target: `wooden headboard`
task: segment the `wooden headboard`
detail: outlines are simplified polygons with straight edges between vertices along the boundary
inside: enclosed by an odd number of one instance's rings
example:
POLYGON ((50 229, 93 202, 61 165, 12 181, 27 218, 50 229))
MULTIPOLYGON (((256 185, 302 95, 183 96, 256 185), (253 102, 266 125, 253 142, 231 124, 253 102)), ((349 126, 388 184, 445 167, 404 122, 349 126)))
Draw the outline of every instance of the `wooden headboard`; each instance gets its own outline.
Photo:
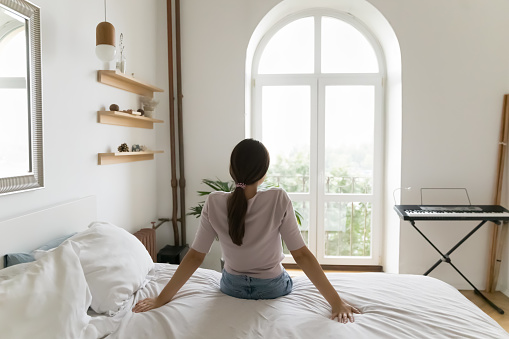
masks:
MULTIPOLYGON (((20 252, 29 252, 47 242, 58 237, 85 230, 89 224, 97 219, 96 197, 94 195, 83 198, 52 206, 20 216, 0 222, 0 258, 7 253, 20 252)), ((3 268, 3 260, 0 260, 0 268, 3 268)))

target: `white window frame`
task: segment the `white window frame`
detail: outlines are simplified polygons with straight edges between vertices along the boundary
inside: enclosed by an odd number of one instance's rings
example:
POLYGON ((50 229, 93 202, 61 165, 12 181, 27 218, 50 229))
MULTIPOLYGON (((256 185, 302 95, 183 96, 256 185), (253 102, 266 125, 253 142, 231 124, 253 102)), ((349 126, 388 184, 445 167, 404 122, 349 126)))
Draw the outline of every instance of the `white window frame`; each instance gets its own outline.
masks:
MULTIPOLYGON (((384 80, 386 76, 385 60, 380 44, 365 25, 348 13, 326 9, 315 9, 300 12, 289 16, 280 21, 270 29, 260 42, 253 56, 251 87, 251 135, 255 138, 262 140, 262 122, 261 118, 262 90, 264 86, 310 86, 310 109, 311 117, 316 116, 316 119, 311 118, 310 145, 310 177, 316 176, 314 180, 310 180, 310 189, 308 193, 287 193, 293 201, 310 201, 309 249, 314 253, 321 264, 346 265, 377 265, 381 263, 383 212, 382 204, 383 192, 384 168, 383 164, 384 154, 384 101, 385 95, 384 80), (325 87, 332 85, 366 85, 373 86, 375 91, 374 144, 374 162, 373 191, 371 195, 359 194, 325 194, 324 146, 325 142, 325 87), (324 213, 326 201, 341 202, 372 202, 372 221, 371 248, 369 257, 325 257, 324 252, 324 247, 316 245, 324 242, 324 213), (349 73, 321 74, 321 20, 323 16, 335 18, 350 24, 365 36, 374 49, 379 65, 379 73, 349 73), (315 49, 314 68, 314 73, 308 74, 258 74, 258 68, 261 56, 270 39, 283 27, 296 20, 314 15, 315 21, 315 34, 314 45, 315 49)), ((287 256, 283 262, 288 263, 294 263, 292 256, 287 256)))

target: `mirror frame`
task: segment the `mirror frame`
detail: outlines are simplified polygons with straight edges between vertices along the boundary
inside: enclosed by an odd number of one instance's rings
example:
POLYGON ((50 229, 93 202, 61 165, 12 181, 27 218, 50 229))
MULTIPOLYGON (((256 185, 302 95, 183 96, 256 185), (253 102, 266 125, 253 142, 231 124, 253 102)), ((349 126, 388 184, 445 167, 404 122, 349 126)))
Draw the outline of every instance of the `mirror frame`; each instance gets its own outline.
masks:
POLYGON ((31 170, 30 174, 3 178, 0 178, 0 195, 21 192, 29 190, 39 189, 44 187, 43 165, 43 132, 42 107, 41 55, 40 24, 40 8, 29 2, 24 0, 0 0, 0 7, 5 7, 15 12, 26 19, 28 24, 28 57, 29 73, 27 77, 28 82, 27 87, 29 100, 30 126, 30 140, 29 144, 31 148, 30 157, 30 166, 31 170))

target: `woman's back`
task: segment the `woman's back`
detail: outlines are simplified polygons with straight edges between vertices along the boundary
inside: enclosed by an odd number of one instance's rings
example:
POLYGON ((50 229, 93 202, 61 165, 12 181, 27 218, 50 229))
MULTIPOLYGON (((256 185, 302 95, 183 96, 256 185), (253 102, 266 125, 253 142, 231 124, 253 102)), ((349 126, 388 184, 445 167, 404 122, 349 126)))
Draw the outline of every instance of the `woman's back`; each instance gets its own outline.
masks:
POLYGON ((281 236, 290 250, 298 249, 305 245, 297 225, 291 201, 285 191, 279 188, 273 188, 263 191, 258 191, 254 197, 249 199, 245 221, 245 232, 241 246, 234 244, 229 234, 227 215, 227 200, 231 193, 215 192, 209 195, 202 212, 200 226, 195 238, 192 248, 202 252, 208 252, 216 234, 219 238, 226 270, 231 274, 246 275, 256 278, 265 279, 277 277, 283 272, 281 261, 284 257, 282 250, 281 236))

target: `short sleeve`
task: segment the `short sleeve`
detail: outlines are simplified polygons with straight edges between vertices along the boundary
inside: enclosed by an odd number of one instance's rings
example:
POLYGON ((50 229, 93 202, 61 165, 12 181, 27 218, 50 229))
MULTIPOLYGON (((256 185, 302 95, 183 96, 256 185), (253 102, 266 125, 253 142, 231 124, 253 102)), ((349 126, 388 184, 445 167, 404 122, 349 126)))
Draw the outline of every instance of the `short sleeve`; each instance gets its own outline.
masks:
POLYGON ((293 207, 291 202, 288 198, 288 200, 280 229, 280 234, 288 249, 292 251, 299 249, 305 246, 305 243, 300 232, 293 207))
POLYGON ((209 252, 213 242, 217 235, 212 226, 209 219, 208 206, 208 198, 203 207, 200 219, 200 224, 195 236, 192 246, 190 247, 200 253, 207 253, 209 252))

